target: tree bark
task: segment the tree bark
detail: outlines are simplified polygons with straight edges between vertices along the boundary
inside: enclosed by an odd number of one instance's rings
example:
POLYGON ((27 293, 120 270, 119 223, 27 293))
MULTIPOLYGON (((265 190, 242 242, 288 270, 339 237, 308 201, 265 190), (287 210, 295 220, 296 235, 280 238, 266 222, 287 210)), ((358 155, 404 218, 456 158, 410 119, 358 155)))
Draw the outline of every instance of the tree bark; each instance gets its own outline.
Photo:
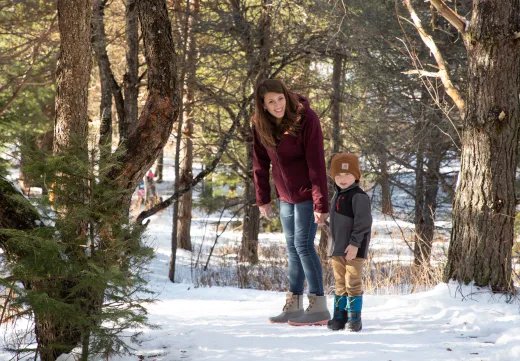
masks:
MULTIPOLYGON (((378 181, 377 181, 381 188, 381 197, 382 213, 386 215, 393 215, 393 208, 391 198, 390 184, 389 179, 388 166, 388 162, 386 150, 383 143, 379 142, 377 145, 377 153, 379 168, 379 172, 378 181)), ((386 139, 386 136, 381 135, 382 139, 386 139)))
MULTIPOLYGON (((242 129, 242 133, 245 141, 247 154, 247 167, 244 196, 245 201, 241 247, 241 260, 256 264, 258 263, 258 240, 260 217, 260 213, 258 207, 249 201, 255 197, 255 193, 253 171, 253 164, 252 131, 248 116, 246 116, 242 129)), ((244 47, 251 64, 248 73, 248 77, 257 81, 268 77, 270 69, 269 64, 271 45, 271 8, 272 0, 263 0, 262 8, 258 26, 259 37, 258 40, 258 54, 254 49, 254 38, 251 33, 251 29, 241 24, 243 33, 244 47)), ((241 11, 239 8, 235 11, 241 11)))
MULTIPOLYGON (((148 78, 148 96, 139 118, 138 122, 129 135, 125 145, 126 150, 120 159, 123 165, 121 168, 115 168, 109 173, 110 179, 114 180, 120 189, 133 190, 161 152, 168 139, 179 112, 179 98, 177 86, 177 73, 175 61, 176 57, 171 31, 170 21, 164 0, 137 0, 144 44, 148 78)), ((129 205, 130 197, 125 200, 129 205)))
POLYGON ((111 153, 112 135, 112 75, 110 62, 106 48, 107 44, 104 21, 104 9, 106 4, 106 0, 93 0, 92 31, 92 46, 97 60, 99 72, 101 89, 100 114, 100 134, 99 138, 100 152, 100 161, 101 167, 106 161, 107 155, 111 153))
MULTIPOLYGON (((179 10, 182 8, 180 1, 175 2, 174 7, 176 10, 174 17, 175 28, 175 34, 178 39, 178 42, 183 48, 182 56, 180 57, 181 63, 181 69, 179 82, 181 87, 181 99, 180 110, 175 141, 174 194, 179 192, 180 188, 180 174, 181 162, 180 158, 182 141, 182 129, 184 121, 185 111, 184 97, 185 85, 185 81, 187 70, 187 56, 190 10, 190 1, 188 0, 182 14, 179 10), (179 26, 182 22, 183 26, 179 26)), ((179 247, 178 233, 179 223, 179 201, 173 203, 172 218, 171 249, 172 249, 169 270, 169 280, 174 283, 175 275, 176 252, 179 247)))
MULTIPOLYGON (((331 139, 329 159, 327 161, 328 168, 330 168, 330 161, 333 155, 340 152, 341 146, 340 130, 341 118, 341 94, 343 71, 343 56, 340 54, 335 54, 333 58, 332 88, 331 113, 331 118, 332 126, 330 138, 331 139)), ((327 232, 321 231, 318 249, 319 258, 324 262, 327 258, 327 254, 328 236, 327 232)), ((328 185, 329 190, 328 195, 330 203, 334 194, 334 180, 330 180, 328 185)))
POLYGON ((138 19, 138 11, 137 4, 138 0, 127 0, 125 13, 126 31, 126 41, 127 45, 126 54, 127 70, 124 76, 124 85, 123 89, 124 97, 124 118, 119 120, 119 125, 120 142, 126 140, 136 124, 138 120, 139 73, 139 50, 138 19))
POLYGON ((343 55, 339 54, 334 54, 333 63, 332 84, 333 94, 332 92, 331 111, 332 130, 331 137, 331 154, 339 153, 341 146, 340 134, 341 112, 341 88, 342 84, 341 80, 343 76, 343 55))
MULTIPOLYGON (((431 143, 430 146, 434 146, 428 152, 428 158, 426 164, 427 169, 424 175, 424 207, 422 212, 423 216, 423 224, 419 234, 419 236, 422 241, 420 244, 421 248, 420 252, 422 265, 429 266, 431 261, 431 253, 435 228, 435 224, 437 204, 437 198, 439 187, 438 172, 439 172, 442 159, 442 153, 437 145, 431 143)), ((431 130, 434 131, 439 129, 437 128, 431 130)), ((438 137, 431 139, 439 139, 438 137)))
MULTIPOLYGON (((417 268, 418 272, 422 272, 422 268, 424 265, 424 257, 425 249, 423 237, 424 231, 424 203, 425 195, 424 172, 424 161, 425 145, 421 138, 417 144, 416 157, 415 186, 415 232, 414 239, 415 237, 414 254, 414 264, 417 268)), ((421 134, 424 130, 425 127, 424 122, 425 118, 424 113, 421 120, 416 127, 416 134, 421 134)))
MULTIPOLYGON (((189 185, 193 177, 193 140, 192 140, 194 128, 193 119, 193 103, 195 99, 195 76, 197 56, 197 45, 193 27, 197 19, 199 11, 199 0, 192 0, 192 7, 190 10, 187 27, 187 39, 188 43, 186 61, 186 85, 185 89, 186 93, 184 111, 184 117, 185 123, 183 131, 182 150, 180 160, 181 162, 180 187, 184 188, 189 185)), ((177 237, 180 248, 191 251, 192 247, 191 242, 192 193, 191 189, 183 195, 179 200, 179 208, 177 237)))
MULTIPOLYGON (((416 186, 416 213, 414 257, 414 264, 418 273, 422 274, 429 269, 431 259, 431 254, 435 225, 434 226, 437 204, 437 198, 439 187, 439 176, 441 163, 445 152, 445 148, 442 143, 442 135, 440 129, 439 113, 431 110, 433 104, 430 105, 424 106, 426 122, 418 127, 418 134, 422 134, 425 136, 420 137, 420 156, 417 157, 416 186)), ((430 96, 424 93, 424 99, 430 96)))
POLYGON ((90 78, 91 62, 91 45, 90 41, 91 27, 91 17, 92 9, 90 0, 58 0, 58 20, 61 40, 59 57, 57 69, 57 83, 56 116, 54 138, 54 152, 58 153, 62 150, 68 148, 73 142, 73 137, 83 144, 86 153, 87 147, 88 123, 88 86, 90 78))
MULTIPOLYGON (((185 123, 183 132, 181 160, 180 187, 184 188, 188 186, 193 178, 193 104, 195 100, 195 72, 197 65, 197 45, 193 27, 197 19, 199 12, 199 0, 192 0, 192 7, 188 21, 188 35, 187 39, 188 43, 188 49, 186 59, 186 102, 184 108, 184 115, 185 123)), ((191 226, 192 196, 192 191, 190 190, 183 195, 179 200, 179 223, 177 233, 177 238, 180 248, 191 251, 191 226)))
POLYGON ((511 258, 515 212, 515 178, 519 125, 520 47, 514 36, 520 22, 520 0, 474 1, 472 16, 465 38, 465 43, 468 53, 468 98, 462 144, 461 167, 453 211, 453 226, 445 276, 446 280, 453 279, 468 283, 473 281, 480 286, 489 286, 496 291, 512 291, 511 270, 511 258))
MULTIPOLYGON (((73 149, 75 155, 85 164, 88 160, 88 89, 91 67, 91 27, 92 5, 90 0, 58 0, 58 21, 61 41, 57 73, 56 115, 54 135, 54 154, 61 154, 73 149)), ((69 352, 81 342, 82 332, 78 325, 62 320, 56 319, 55 314, 43 311, 35 310, 35 331, 40 356, 43 361, 54 361, 61 353, 69 352)), ((58 280, 43 279, 37 282, 33 282, 31 287, 35 290, 47 293, 50 297, 66 300, 71 293, 75 283, 64 275, 64 279, 58 280)), ((78 178, 77 187, 68 193, 80 201, 86 198, 86 186, 84 179, 78 178)), ((61 242, 68 242, 74 235, 59 229, 61 242)), ((63 210, 62 201, 58 196, 54 207, 63 210)), ((83 231, 85 224, 78 224, 78 233, 83 231)), ((74 208, 69 208, 61 215, 73 212, 74 208)))

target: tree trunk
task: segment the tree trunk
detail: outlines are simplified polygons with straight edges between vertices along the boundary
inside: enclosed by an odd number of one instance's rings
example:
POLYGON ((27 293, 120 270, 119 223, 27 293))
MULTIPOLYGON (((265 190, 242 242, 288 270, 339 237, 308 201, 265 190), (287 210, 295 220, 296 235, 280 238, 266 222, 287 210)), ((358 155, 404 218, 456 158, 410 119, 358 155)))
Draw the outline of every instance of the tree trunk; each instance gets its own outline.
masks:
MULTIPOLYGON (((181 72, 179 81, 181 88, 181 99, 180 110, 175 141, 174 189, 174 193, 178 193, 180 189, 180 172, 181 162, 180 158, 182 139, 182 130, 185 114, 184 93, 187 62, 186 60, 188 43, 188 36, 190 1, 188 0, 184 12, 176 11, 174 17, 174 23, 177 25, 173 28, 179 31, 174 32, 178 39, 180 45, 182 43, 183 50, 181 59, 181 72), (179 25, 183 23, 183 28, 179 25)), ((179 223, 179 199, 173 202, 172 219, 171 250, 172 248, 169 270, 169 280, 174 283, 175 275, 176 252, 179 247, 178 233, 179 223)), ((176 1, 174 8, 180 10, 182 7, 180 1, 176 1)))
MULTIPOLYGON (((60 154, 72 149, 75 155, 85 164, 88 160, 87 138, 88 134, 88 89, 91 67, 91 24, 92 6, 90 0, 58 0, 58 22, 61 39, 57 75, 56 115, 54 137, 54 154, 60 154)), ((80 343, 82 331, 77 324, 63 320, 58 320, 52 312, 34 310, 35 316, 35 332, 40 356, 43 361, 54 361, 61 353, 69 352, 80 343)), ((75 283, 64 276, 62 280, 49 280, 43 279, 32 284, 33 290, 44 292, 50 296, 63 300, 70 298, 75 283)), ((68 193, 81 202, 86 197, 86 186, 83 179, 79 178, 77 184, 77 188, 68 193)), ((61 241, 66 243, 76 237, 65 230, 59 230, 61 241)), ((62 200, 57 196, 55 205, 57 209, 61 209, 62 200)), ((77 233, 84 230, 85 224, 78 224, 77 233)), ((73 207, 69 208, 63 214, 74 211, 73 207)), ((69 302, 73 302, 73 296, 69 302)))
POLYGON ((341 88, 342 84, 341 80, 343 75, 343 56, 340 54, 335 54, 333 60, 332 87, 333 91, 332 95, 331 108, 331 119, 332 123, 331 144, 331 155, 335 154, 339 152, 341 147, 340 133, 341 113, 341 88))
MULTIPOLYGON (((118 160, 122 163, 110 170, 110 186, 131 192, 159 154, 167 140, 178 114, 178 96, 176 86, 175 52, 171 36, 170 22, 164 0, 138 0, 148 71, 148 98, 135 130, 131 132, 125 146, 126 150, 118 160)), ((78 157, 88 160, 87 145, 88 118, 87 114, 88 88, 91 61, 90 36, 92 7, 90 1, 72 0, 58 0, 58 23, 61 37, 60 54, 57 71, 56 117, 54 144, 55 153, 64 154, 73 144, 78 150, 78 157)), ((60 353, 68 352, 82 341, 86 341, 87 332, 67 320, 59 320, 42 310, 35 310, 35 330, 40 359, 44 361, 55 360, 60 353)), ((73 292, 76 280, 70 280, 65 273, 62 278, 49 280, 44 278, 31 282, 32 292, 41 292, 57 299, 73 302, 80 312, 88 313, 91 306, 101 307, 90 302, 97 299, 97 295, 79 295, 73 292)), ((30 213, 23 210, 22 214, 14 212, 0 213, 1 227, 29 230, 34 227, 30 213), (29 219, 23 222, 24 217, 29 219)), ((67 241, 69 235, 56 224, 56 229, 62 241, 67 241)), ((5 247, 5 239, 0 239, 0 244, 7 254, 17 250, 5 247)), ((3 180, 0 179, 1 190, 0 197, 7 194, 4 190, 3 180)), ((121 196, 120 203, 129 202, 130 196, 121 196)), ((76 234, 70 247, 76 247, 78 238, 76 234)), ((23 250, 14 255, 23 258, 23 250)), ((82 254, 85 250, 80 246, 80 250, 76 253, 82 254)), ((81 194, 73 199, 82 201, 81 194)), ((78 189, 82 188, 82 181, 78 181, 78 189)), ((84 231, 83 225, 78 225, 79 230, 84 231)), ((57 197, 57 208, 61 207, 57 197)), ((74 209, 64 215, 71 215, 74 209)))
MULTIPOLYGON (((170 21, 164 0, 138 0, 139 15, 144 44, 147 67, 148 89, 148 97, 139 117, 139 121, 130 133, 125 145, 126 151, 119 160, 123 166, 115 168, 109 174, 110 179, 114 180, 120 189, 133 190, 158 157, 168 139, 179 113, 179 98, 177 86, 177 73, 175 61, 176 57, 172 38, 170 21)), ((129 203, 130 197, 124 200, 129 203)))
POLYGON ((518 41, 512 35, 519 31, 520 17, 520 0, 474 1, 472 16, 465 41, 468 52, 468 95, 462 144, 461 167, 453 211, 453 226, 445 278, 466 282, 474 281, 478 286, 489 286, 496 291, 512 291, 511 268, 511 258, 515 212, 515 173, 516 169, 519 123, 520 49, 518 41))
MULTIPOLYGON (((181 162, 180 187, 182 189, 187 187, 190 183, 193 177, 193 136, 194 126, 192 118, 193 107, 193 103, 195 99, 195 78, 197 45, 194 33, 192 29, 199 13, 199 0, 193 0, 187 27, 188 34, 187 39, 188 43, 186 61, 186 102, 184 106, 184 117, 185 123, 183 132, 182 147, 182 152, 179 161, 181 162)), ((183 195, 179 200, 179 208, 177 237, 179 248, 192 251, 191 239, 192 191, 190 190, 183 195)))
MULTIPOLYGON (((176 252, 179 247, 178 243, 178 231, 179 201, 177 200, 173 203, 172 216, 171 252, 171 256, 169 270, 169 278, 171 282, 174 282, 175 276, 176 252)), ((180 147, 182 140, 183 111, 183 102, 180 105, 180 111, 177 128, 175 147, 174 186, 174 193, 177 193, 180 189, 180 147)), ((180 83, 183 84, 183 76, 181 76, 180 83)))
MULTIPOLYGON (((260 212, 258 207, 251 200, 255 199, 255 186, 253 182, 246 182, 244 192, 244 196, 246 204, 244 208, 243 230, 242 234, 241 261, 249 262, 252 264, 257 264, 259 260, 258 257, 258 245, 259 223, 260 212)), ((252 177, 253 160, 252 151, 254 150, 248 145, 253 143, 251 138, 250 141, 246 142, 248 154, 248 169, 250 169, 251 177, 252 177)))
MULTIPOLYGON (((424 232, 424 203, 425 195, 424 172, 424 143, 422 139, 418 137, 419 141, 417 145, 416 158, 415 187, 415 233, 414 237, 415 241, 414 250, 414 264, 418 273, 421 273, 424 265, 424 259, 425 247, 423 238, 424 232)), ((416 125, 416 133, 417 135, 424 131, 424 114, 421 120, 423 120, 416 125)))
MULTIPOLYGON (((249 120, 250 116, 244 116, 246 120, 242 127, 242 133, 245 141, 247 154, 247 168, 245 184, 244 199, 245 204, 244 211, 243 226, 241 246, 241 259, 252 264, 258 264, 258 240, 260 217, 260 212, 256 205, 251 203, 251 199, 255 199, 255 193, 253 171, 253 164, 252 131, 249 120)), ((269 64, 271 45, 271 6, 272 0, 263 0, 263 4, 258 26, 259 35, 258 42, 258 54, 254 50, 254 45, 251 41, 255 38, 249 32, 249 28, 242 29, 243 33, 244 44, 250 64, 249 75, 255 82, 268 77, 270 69, 269 64)))
POLYGON ((125 17, 126 25, 126 38, 127 48, 126 53, 127 71, 124 76, 124 118, 119 120, 119 125, 120 142, 126 140, 137 122, 138 116, 139 74, 139 52, 138 17, 137 0, 127 0, 125 17))
MULTIPOLYGON (((191 230, 192 204, 192 189, 183 195, 179 200, 178 226, 177 235, 177 239, 179 244, 179 248, 191 251, 192 249, 190 228, 191 230)), ((182 162, 182 172, 180 175, 180 190, 188 186, 193 178, 192 164, 193 162, 193 143, 192 139, 193 133, 193 123, 189 120, 187 123, 183 132, 183 151, 180 159, 182 162)))
MULTIPOLYGON (((177 248, 178 250, 177 241, 177 228, 176 226, 177 222, 175 222, 172 228, 172 232, 171 237, 172 240, 171 245, 171 253, 169 267, 169 271, 168 276, 171 282, 175 282, 175 276, 176 258, 177 248)), ((176 215, 174 210, 174 215, 173 219, 176 220, 176 215)), ((178 206, 178 202, 174 202, 174 208, 177 203, 178 206)))
MULTIPOLYGON (((439 182, 437 174, 439 173, 442 157, 441 147, 439 147, 435 144, 431 143, 430 146, 432 147, 428 153, 428 159, 426 163, 427 168, 424 177, 424 207, 422 212, 424 222, 419 236, 422 241, 420 244, 421 248, 420 254, 422 258, 421 262, 423 266, 430 266, 433 241, 435 226, 434 222, 435 222, 437 203, 437 196, 439 188, 439 182)), ((438 128, 436 128, 431 131, 433 132, 437 130, 438 133, 438 128)), ((440 139, 437 137, 433 138, 433 134, 432 135, 432 139, 440 139)))
MULTIPOLYGON (((417 187, 416 216, 416 229, 415 242, 414 265, 422 267, 416 271, 423 272, 429 268, 431 259, 431 252, 435 227, 434 223, 437 204, 437 198, 439 187, 439 180, 438 176, 444 152, 438 122, 428 122, 427 128, 422 130, 423 133, 427 131, 427 135, 428 143, 426 166, 426 171, 422 170, 417 174, 416 181, 421 185, 417 187)), ((421 168, 425 167, 422 155, 416 165, 421 164, 421 168)))
POLYGON ((107 155, 111 153, 112 135, 112 84, 110 63, 106 49, 107 43, 104 21, 104 11, 106 0, 93 0, 92 33, 92 44, 96 57, 98 65, 100 79, 101 89, 100 116, 100 134, 99 138, 100 152, 100 165, 105 164, 107 155))
POLYGON ((422 93, 422 122, 418 123, 416 129, 416 139, 418 139, 418 151, 416 177, 416 213, 415 236, 414 259, 415 271, 420 278, 428 272, 431 260, 431 254, 435 225, 434 226, 437 204, 437 198, 439 187, 439 178, 441 162, 446 151, 450 146, 444 139, 444 134, 441 130, 443 114, 439 110, 435 109, 435 103, 432 102, 430 94, 424 89, 422 93))
MULTIPOLYGON (((391 198, 390 184, 389 182, 388 163, 386 149, 385 150, 386 141, 384 143, 379 142, 377 145, 377 153, 379 169, 379 175, 377 181, 381 188, 381 197, 382 213, 386 215, 393 215, 393 208, 391 198)), ((380 135, 381 140, 386 140, 386 135, 380 135)), ((386 123, 384 128, 389 129, 386 127, 386 123)))
MULTIPOLYGON (((330 138, 331 139, 329 159, 327 161, 328 168, 330 168, 330 160, 334 154, 339 153, 341 146, 340 130, 341 116, 341 94, 343 71, 343 56, 340 54, 335 54, 333 61, 332 86, 331 116, 332 126, 330 138)), ((318 249, 319 258, 323 261, 327 260, 327 255, 328 233, 321 231, 318 249)), ((334 194, 334 179, 328 183, 329 189, 328 196, 329 205, 334 194)))

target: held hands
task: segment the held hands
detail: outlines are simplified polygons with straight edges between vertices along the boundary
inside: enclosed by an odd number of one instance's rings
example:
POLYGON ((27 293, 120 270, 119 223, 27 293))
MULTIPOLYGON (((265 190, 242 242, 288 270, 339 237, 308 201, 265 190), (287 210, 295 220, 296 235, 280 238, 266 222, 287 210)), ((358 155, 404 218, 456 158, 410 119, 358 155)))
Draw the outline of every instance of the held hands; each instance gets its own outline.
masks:
POLYGON ((259 206, 260 214, 266 218, 270 220, 271 219, 275 216, 275 214, 272 209, 272 207, 270 203, 266 204, 261 206, 259 206))
POLYGON ((316 223, 320 226, 324 226, 325 224, 325 222, 329 215, 328 213, 324 213, 314 212, 315 223, 316 223))
POLYGON ((358 251, 358 247, 349 244, 346 249, 345 252, 345 258, 347 261, 355 259, 358 251))

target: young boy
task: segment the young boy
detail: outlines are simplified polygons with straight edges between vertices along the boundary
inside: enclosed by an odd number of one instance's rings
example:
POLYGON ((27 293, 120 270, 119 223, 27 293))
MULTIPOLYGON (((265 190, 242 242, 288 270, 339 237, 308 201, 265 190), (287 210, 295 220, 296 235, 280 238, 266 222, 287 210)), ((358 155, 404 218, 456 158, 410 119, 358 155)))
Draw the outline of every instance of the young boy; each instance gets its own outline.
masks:
POLYGON ((363 265, 367 255, 371 232, 372 219, 370 201, 369 196, 358 186, 361 175, 358 157, 353 154, 339 153, 332 158, 330 174, 335 182, 335 192, 330 209, 330 230, 328 242, 328 255, 333 268, 335 283, 334 316, 328 323, 328 328, 332 330, 343 330, 346 324, 348 330, 356 332, 361 330, 362 326, 361 318, 363 287, 362 283, 363 265))

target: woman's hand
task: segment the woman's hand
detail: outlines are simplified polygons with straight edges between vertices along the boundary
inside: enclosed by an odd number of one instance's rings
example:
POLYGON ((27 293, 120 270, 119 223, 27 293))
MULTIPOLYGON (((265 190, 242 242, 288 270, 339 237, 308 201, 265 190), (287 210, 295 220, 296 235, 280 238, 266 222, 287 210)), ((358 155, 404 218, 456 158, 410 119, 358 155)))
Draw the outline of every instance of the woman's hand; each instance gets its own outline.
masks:
POLYGON ((326 225, 325 224, 325 222, 329 215, 328 213, 324 213, 314 212, 315 222, 316 223, 320 226, 326 225))
POLYGON ((260 214, 270 220, 271 219, 275 216, 274 211, 273 213, 272 207, 270 203, 260 206, 259 205, 260 214))
POLYGON ((346 249, 345 252, 345 259, 348 261, 355 259, 358 251, 358 247, 349 244, 346 249))

